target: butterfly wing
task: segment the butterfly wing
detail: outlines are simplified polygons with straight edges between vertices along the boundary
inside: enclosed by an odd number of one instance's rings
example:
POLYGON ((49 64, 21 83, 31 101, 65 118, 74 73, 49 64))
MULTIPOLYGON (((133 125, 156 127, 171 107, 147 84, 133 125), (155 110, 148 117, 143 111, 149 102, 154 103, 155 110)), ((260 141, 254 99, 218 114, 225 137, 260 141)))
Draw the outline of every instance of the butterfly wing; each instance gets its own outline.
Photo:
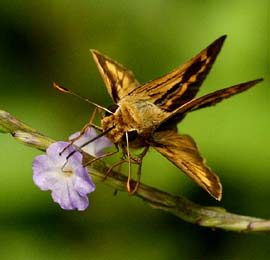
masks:
POLYGON ((227 88, 221 89, 216 91, 195 99, 190 100, 174 111, 167 118, 161 122, 159 127, 162 129, 165 128, 170 128, 171 126, 175 126, 183 118, 186 113, 206 107, 215 105, 220 102, 224 99, 228 98, 234 95, 242 92, 252 87, 263 80, 264 79, 257 79, 255 80, 254 80, 239 84, 227 88))
POLYGON ((174 110, 182 105, 188 101, 194 98, 199 89, 199 88, 203 81, 206 77, 210 70, 222 46, 226 36, 222 36, 215 41, 196 56, 189 61, 178 68, 167 74, 161 77, 134 89, 129 95, 139 96, 143 97, 147 96, 147 100, 153 103, 164 110, 170 112, 174 110))
POLYGON ((180 135, 176 132, 171 130, 172 131, 160 131, 154 133, 152 142, 150 145, 163 155, 179 168, 185 173, 196 183, 205 190, 212 196, 217 200, 221 200, 222 194, 222 186, 220 182, 219 177, 212 172, 211 169, 206 166, 205 161, 201 156, 195 143, 192 138, 186 135, 180 135))
POLYGON ((92 55, 104 82, 106 86, 108 92, 115 103, 116 103, 124 96, 125 96, 140 85, 136 79, 131 71, 127 69, 122 65, 108 57, 102 54, 96 50, 91 49, 92 55))

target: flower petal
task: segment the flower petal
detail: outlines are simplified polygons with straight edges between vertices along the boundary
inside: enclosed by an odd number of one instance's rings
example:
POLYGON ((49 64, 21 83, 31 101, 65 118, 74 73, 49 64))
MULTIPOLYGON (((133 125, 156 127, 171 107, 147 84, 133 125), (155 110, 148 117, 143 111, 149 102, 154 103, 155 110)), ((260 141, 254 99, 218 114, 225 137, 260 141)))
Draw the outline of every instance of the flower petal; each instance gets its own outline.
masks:
POLYGON ((67 185, 62 185, 57 189, 53 190, 52 195, 53 200, 60 205, 60 207, 66 210, 74 210, 76 209, 80 210, 84 210, 88 207, 89 203, 87 196, 81 196, 73 189, 73 185, 70 181, 65 183, 67 185))
MULTIPOLYGON (((85 131, 85 132, 78 140, 73 143, 79 147, 82 147, 82 150, 87 153, 91 155, 96 157, 100 156, 105 153, 101 151, 103 150, 103 149, 111 147, 113 145, 111 141, 106 137, 102 136, 96 140, 84 146, 86 143, 97 136, 98 136, 94 128, 90 127, 85 131)), ((69 140, 71 140, 79 136, 81 132, 77 132, 75 133, 69 137, 69 140)))
POLYGON ((103 150, 106 148, 112 147, 113 145, 113 144, 108 138, 103 136, 104 137, 101 137, 94 142, 95 153, 94 151, 94 153, 96 157, 100 156, 104 154, 103 150))
POLYGON ((41 156, 38 156, 34 159, 32 167, 34 173, 33 176, 33 180, 36 185, 42 190, 47 190, 51 189, 51 179, 52 175, 48 173, 53 173, 56 171, 53 162, 48 156, 44 155, 39 155, 41 156))
POLYGON ((69 155, 70 154, 75 151, 75 150, 74 146, 70 146, 70 144, 69 142, 65 142, 62 141, 51 144, 46 151, 48 155, 55 164, 55 165, 60 166, 62 166, 64 163, 65 165, 66 160, 69 155))
POLYGON ((86 168, 77 168, 75 172, 76 177, 73 180, 74 189, 82 196, 84 196, 89 193, 93 192, 95 189, 95 185, 92 180, 90 176, 87 172, 86 168))
MULTIPOLYGON (((35 158, 32 165, 33 171, 33 179, 35 184, 42 190, 51 190, 53 200, 60 205, 60 207, 66 210, 85 210, 89 204, 87 194, 95 190, 95 185, 88 173, 88 169, 82 165, 83 158, 82 154, 76 150, 76 147, 67 142, 60 141, 50 145, 47 150, 47 155, 40 155, 35 158)), ((97 155, 103 149, 112 145, 112 143, 105 137, 100 137, 95 141, 87 145, 85 148, 91 148, 93 155, 97 155)), ((80 143, 74 142, 78 145, 83 144, 97 136, 96 132, 93 128, 89 128, 83 136, 79 139, 80 143)), ((72 137, 78 136, 79 133, 75 133, 72 137)))

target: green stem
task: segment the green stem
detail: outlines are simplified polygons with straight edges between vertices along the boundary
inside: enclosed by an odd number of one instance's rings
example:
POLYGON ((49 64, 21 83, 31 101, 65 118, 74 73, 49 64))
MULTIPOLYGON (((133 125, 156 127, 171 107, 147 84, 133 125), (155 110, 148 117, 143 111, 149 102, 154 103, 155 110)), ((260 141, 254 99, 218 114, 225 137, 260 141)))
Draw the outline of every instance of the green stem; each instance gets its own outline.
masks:
MULTIPOLYGON (((225 209, 217 207, 208 207, 197 204, 181 196, 174 196, 170 194, 141 183, 137 191, 134 195, 142 199, 150 205, 151 207, 166 211, 188 222, 202 226, 213 228, 218 228, 226 230, 242 232, 249 232, 270 231, 270 220, 266 220, 258 218, 240 215, 227 212, 225 209)), ((7 133, 11 133, 15 139, 29 146, 45 151, 48 146, 55 141, 54 140, 39 133, 35 130, 6 112, 0 110, 0 131, 7 133)), ((88 167, 92 177, 96 180, 102 181, 106 184, 120 191, 126 191, 126 187, 127 177, 121 173, 113 171, 107 176, 108 168, 103 161, 96 161, 88 167)), ((136 183, 133 180, 133 185, 136 183)), ((89 157, 89 155, 84 156, 89 157)))

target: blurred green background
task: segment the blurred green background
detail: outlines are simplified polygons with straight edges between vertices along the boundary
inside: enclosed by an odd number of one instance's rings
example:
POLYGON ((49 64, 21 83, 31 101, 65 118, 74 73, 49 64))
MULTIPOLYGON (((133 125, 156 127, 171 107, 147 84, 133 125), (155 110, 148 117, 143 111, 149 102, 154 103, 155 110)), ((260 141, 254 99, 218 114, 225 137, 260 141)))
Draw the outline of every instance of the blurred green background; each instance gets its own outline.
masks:
MULTIPOLYGON (((199 95, 238 83, 262 77, 266 80, 251 90, 224 102, 213 108, 198 111, 189 115, 179 127, 180 132, 192 135, 211 168, 220 176, 224 187, 224 195, 221 203, 215 202, 209 195, 194 184, 163 157, 152 150, 144 161, 142 181, 148 184, 175 194, 181 194, 201 204, 221 206, 232 212, 266 218, 270 218, 270 121, 269 54, 270 38, 269 0, 189 1, 163 0, 113 1, 84 0, 74 1, 15 1, 1 0, 0 5, 0 109, 6 110, 42 132, 58 140, 63 140, 83 126, 88 120, 92 107, 82 101, 54 90, 51 85, 55 81, 107 107, 111 101, 89 52, 90 47, 97 49, 132 69, 140 82, 145 82, 164 74, 189 59, 221 35, 229 34, 225 44, 199 95)), ((84 212, 65 212, 51 200, 49 192, 41 192, 32 182, 31 162, 40 152, 19 144, 8 135, 0 134, 1 187, 0 192, 0 259, 156 259, 263 259, 270 254, 270 237, 262 234, 250 235, 210 230, 186 223, 167 213, 152 209, 136 197, 128 197, 125 192, 113 197, 113 190, 102 183, 98 183, 96 192, 90 195, 91 206, 84 212)))

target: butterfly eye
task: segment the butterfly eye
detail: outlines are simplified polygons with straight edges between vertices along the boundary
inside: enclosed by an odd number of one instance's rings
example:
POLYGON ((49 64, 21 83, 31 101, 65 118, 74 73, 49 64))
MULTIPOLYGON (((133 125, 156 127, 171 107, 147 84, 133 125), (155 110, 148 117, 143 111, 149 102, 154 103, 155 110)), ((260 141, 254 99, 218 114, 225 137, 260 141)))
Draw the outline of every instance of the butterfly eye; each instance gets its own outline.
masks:
MULTIPOLYGON (((138 134, 139 133, 135 130, 132 130, 127 132, 128 137, 128 141, 130 142, 135 140, 137 138, 138 134)), ((126 134, 124 134, 122 138, 123 141, 126 141, 126 134)))
MULTIPOLYGON (((113 113, 117 110, 119 106, 115 104, 111 105, 109 108, 108 106, 108 110, 109 110, 113 113)), ((105 111, 105 117, 108 116, 112 115, 110 114, 112 113, 108 113, 110 112, 105 111)))

